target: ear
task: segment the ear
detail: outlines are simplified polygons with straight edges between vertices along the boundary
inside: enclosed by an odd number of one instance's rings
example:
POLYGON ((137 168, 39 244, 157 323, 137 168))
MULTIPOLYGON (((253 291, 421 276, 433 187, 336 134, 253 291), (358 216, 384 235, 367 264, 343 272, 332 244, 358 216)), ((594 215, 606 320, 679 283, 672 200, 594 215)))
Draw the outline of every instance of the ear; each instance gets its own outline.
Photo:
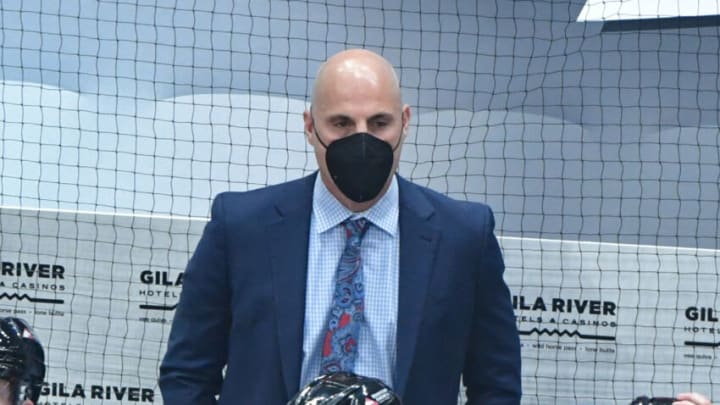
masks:
POLYGON ((405 104, 402 109, 403 126, 402 130, 403 136, 403 141, 407 136, 408 134, 410 121, 412 114, 410 106, 407 104, 405 104))
POLYGON ((315 128, 311 111, 311 107, 304 111, 303 115, 304 125, 304 131, 306 139, 309 144, 314 146, 316 138, 314 134, 315 128))

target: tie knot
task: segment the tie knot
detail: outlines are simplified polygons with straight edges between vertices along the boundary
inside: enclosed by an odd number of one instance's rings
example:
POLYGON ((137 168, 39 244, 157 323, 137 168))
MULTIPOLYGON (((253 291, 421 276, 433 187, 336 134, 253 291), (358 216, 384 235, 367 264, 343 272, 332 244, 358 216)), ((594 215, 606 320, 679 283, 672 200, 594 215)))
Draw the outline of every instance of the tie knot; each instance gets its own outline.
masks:
POLYGON ((347 236, 349 238, 357 238, 361 239, 369 227, 370 223, 366 218, 363 217, 354 219, 347 218, 342 224, 346 230, 347 236))

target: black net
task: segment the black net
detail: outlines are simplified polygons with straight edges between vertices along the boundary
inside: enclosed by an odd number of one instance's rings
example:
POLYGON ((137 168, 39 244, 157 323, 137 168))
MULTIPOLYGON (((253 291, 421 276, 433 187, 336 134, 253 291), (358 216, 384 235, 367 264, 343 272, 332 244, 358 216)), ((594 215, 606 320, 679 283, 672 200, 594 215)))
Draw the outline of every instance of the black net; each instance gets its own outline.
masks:
POLYGON ((627 403, 638 395, 665 396, 694 389, 718 398, 717 335, 720 193, 720 38, 717 2, 578 0, 546 1, 480 0, 248 1, 16 1, 0 2, 0 311, 28 319, 46 346, 49 370, 43 402, 67 404, 161 402, 156 380, 186 263, 202 231, 213 196, 224 190, 246 190, 297 178, 315 171, 316 163, 303 133, 302 120, 316 70, 327 57, 343 49, 361 47, 379 52, 398 68, 405 101, 413 107, 412 130, 403 151, 400 174, 456 198, 487 202, 494 210, 523 347, 523 403, 627 403))

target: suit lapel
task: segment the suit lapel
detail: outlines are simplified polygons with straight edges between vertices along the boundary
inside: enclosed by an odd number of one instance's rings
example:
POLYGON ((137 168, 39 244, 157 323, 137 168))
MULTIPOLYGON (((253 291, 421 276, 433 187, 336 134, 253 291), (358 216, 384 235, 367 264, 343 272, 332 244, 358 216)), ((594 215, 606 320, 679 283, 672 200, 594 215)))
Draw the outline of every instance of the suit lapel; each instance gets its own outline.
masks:
POLYGON ((283 380, 289 398, 298 391, 302 362, 303 328, 305 308, 305 298, 307 267, 308 239, 312 206, 312 193, 315 175, 311 175, 294 183, 280 195, 275 206, 275 212, 268 226, 269 246, 271 256, 275 312, 277 316, 277 335, 283 380))
POLYGON ((399 295, 397 333, 397 358, 395 384, 395 388, 402 396, 405 390, 414 355, 416 342, 422 320, 422 316, 429 283, 431 276, 439 233, 430 220, 433 214, 433 207, 416 186, 399 177, 398 178, 400 189, 400 216, 399 220, 400 230, 399 295))

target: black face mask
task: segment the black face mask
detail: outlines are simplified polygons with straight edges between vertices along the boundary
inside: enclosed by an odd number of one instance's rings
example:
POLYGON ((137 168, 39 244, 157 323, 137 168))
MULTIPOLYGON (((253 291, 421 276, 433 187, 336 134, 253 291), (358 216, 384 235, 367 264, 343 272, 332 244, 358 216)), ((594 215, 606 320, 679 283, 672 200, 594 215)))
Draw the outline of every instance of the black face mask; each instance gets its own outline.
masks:
POLYGON ((391 173, 394 160, 393 154, 402 140, 402 136, 394 148, 388 143, 368 133, 356 133, 337 140, 327 145, 320 139, 317 129, 314 129, 317 138, 326 149, 326 162, 331 178, 343 194, 354 202, 360 203, 369 201, 378 196, 391 173))

